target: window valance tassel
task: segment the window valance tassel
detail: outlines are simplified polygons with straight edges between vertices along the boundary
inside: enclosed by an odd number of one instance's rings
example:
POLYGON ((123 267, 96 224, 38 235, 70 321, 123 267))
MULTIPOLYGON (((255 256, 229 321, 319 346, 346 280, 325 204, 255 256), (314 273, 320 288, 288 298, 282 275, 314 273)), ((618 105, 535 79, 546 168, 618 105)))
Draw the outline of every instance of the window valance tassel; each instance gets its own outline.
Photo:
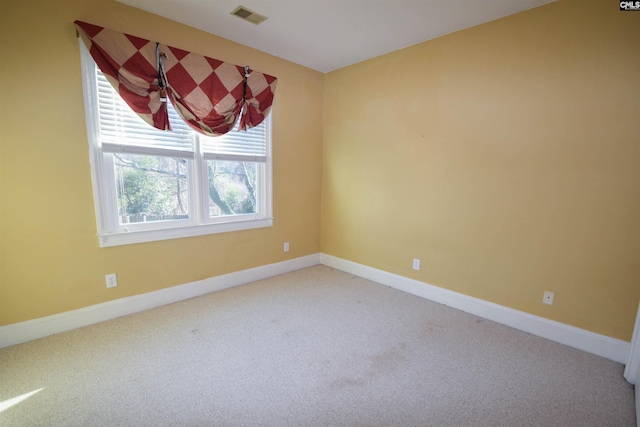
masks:
POLYGON ((164 103, 167 101, 166 94, 166 77, 164 71, 162 62, 162 58, 164 54, 160 52, 160 43, 156 42, 156 63, 157 71, 158 75, 157 76, 159 89, 160 101, 164 103))
POLYGON ((244 67, 244 76, 243 93, 241 103, 242 101, 240 117, 241 116, 242 116, 246 113, 247 101, 246 99, 248 83, 248 79, 250 75, 250 66, 246 65, 244 67))

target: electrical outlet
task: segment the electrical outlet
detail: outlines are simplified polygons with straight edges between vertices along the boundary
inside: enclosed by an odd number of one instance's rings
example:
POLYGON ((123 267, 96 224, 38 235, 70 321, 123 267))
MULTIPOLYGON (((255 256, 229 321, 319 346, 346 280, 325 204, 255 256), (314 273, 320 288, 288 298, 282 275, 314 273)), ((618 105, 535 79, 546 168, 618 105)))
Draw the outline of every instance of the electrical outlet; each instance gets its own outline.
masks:
POLYGON ((289 250, 289 242, 285 242, 284 245, 284 252, 288 252, 289 250))
POLYGON ((420 270, 420 260, 418 259, 413 259, 413 269, 416 270, 420 270))
POLYGON ((545 291, 544 294, 543 298, 543 302, 544 304, 553 305, 554 295, 554 293, 549 291, 545 291))
POLYGON ((116 274, 114 273, 112 274, 108 274, 105 276, 106 282, 106 287, 108 288, 112 288, 118 286, 116 274))

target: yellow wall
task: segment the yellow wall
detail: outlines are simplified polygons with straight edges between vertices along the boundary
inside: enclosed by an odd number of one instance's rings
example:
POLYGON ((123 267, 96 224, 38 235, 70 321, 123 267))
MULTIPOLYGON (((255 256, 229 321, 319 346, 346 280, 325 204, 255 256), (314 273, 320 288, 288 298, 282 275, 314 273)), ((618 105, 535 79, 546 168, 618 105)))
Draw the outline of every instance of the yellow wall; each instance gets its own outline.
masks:
POLYGON ((630 340, 640 292, 640 13, 619 12, 617 2, 577 0, 554 3, 427 42, 326 74, 325 78, 323 166, 322 251, 332 255, 623 340, 630 340), (553 307, 541 304, 544 289, 556 292, 553 307), (423 260, 420 272, 411 270, 413 257, 423 260))
POLYGON ((0 271, 0 325, 10 324, 231 272, 320 252, 320 210, 323 74, 110 0, 4 0, 0 6, 0 64, 1 192, 0 243, 2 247, 0 271), (77 19, 112 28, 241 65, 250 64, 253 68, 279 78, 273 113, 274 226, 270 228, 108 248, 98 248, 85 125, 78 41, 73 23, 77 19), (118 273, 119 287, 106 290, 104 274, 118 273), (291 250, 285 254, 282 249, 284 241, 290 242, 291 250))

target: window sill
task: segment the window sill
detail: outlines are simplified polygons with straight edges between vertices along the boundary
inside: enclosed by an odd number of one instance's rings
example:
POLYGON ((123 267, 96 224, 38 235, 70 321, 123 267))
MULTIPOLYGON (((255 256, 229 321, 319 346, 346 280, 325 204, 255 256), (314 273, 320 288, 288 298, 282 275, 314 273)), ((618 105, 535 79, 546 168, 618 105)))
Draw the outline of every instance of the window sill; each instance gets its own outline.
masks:
POLYGON ((108 247, 148 242, 213 234, 259 228, 270 227, 273 225, 273 218, 265 218, 267 219, 250 220, 192 226, 188 226, 164 229, 143 230, 137 231, 100 234, 98 235, 100 247, 108 247))

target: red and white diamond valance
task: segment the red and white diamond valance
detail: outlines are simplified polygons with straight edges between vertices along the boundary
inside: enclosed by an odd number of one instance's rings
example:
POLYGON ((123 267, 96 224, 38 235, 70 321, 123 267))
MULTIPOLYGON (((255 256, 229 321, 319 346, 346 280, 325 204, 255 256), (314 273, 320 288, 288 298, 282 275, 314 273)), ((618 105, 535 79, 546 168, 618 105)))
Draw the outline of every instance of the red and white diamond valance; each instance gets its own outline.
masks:
POLYGON ((272 104, 277 81, 275 77, 242 67, 179 49, 83 22, 75 21, 79 34, 96 63, 127 104, 150 125, 162 130, 170 130, 170 125, 163 96, 164 91, 170 99, 179 115, 192 127, 199 132, 212 136, 222 135, 232 129, 239 116, 239 128, 245 130, 261 123, 268 113, 272 104))

